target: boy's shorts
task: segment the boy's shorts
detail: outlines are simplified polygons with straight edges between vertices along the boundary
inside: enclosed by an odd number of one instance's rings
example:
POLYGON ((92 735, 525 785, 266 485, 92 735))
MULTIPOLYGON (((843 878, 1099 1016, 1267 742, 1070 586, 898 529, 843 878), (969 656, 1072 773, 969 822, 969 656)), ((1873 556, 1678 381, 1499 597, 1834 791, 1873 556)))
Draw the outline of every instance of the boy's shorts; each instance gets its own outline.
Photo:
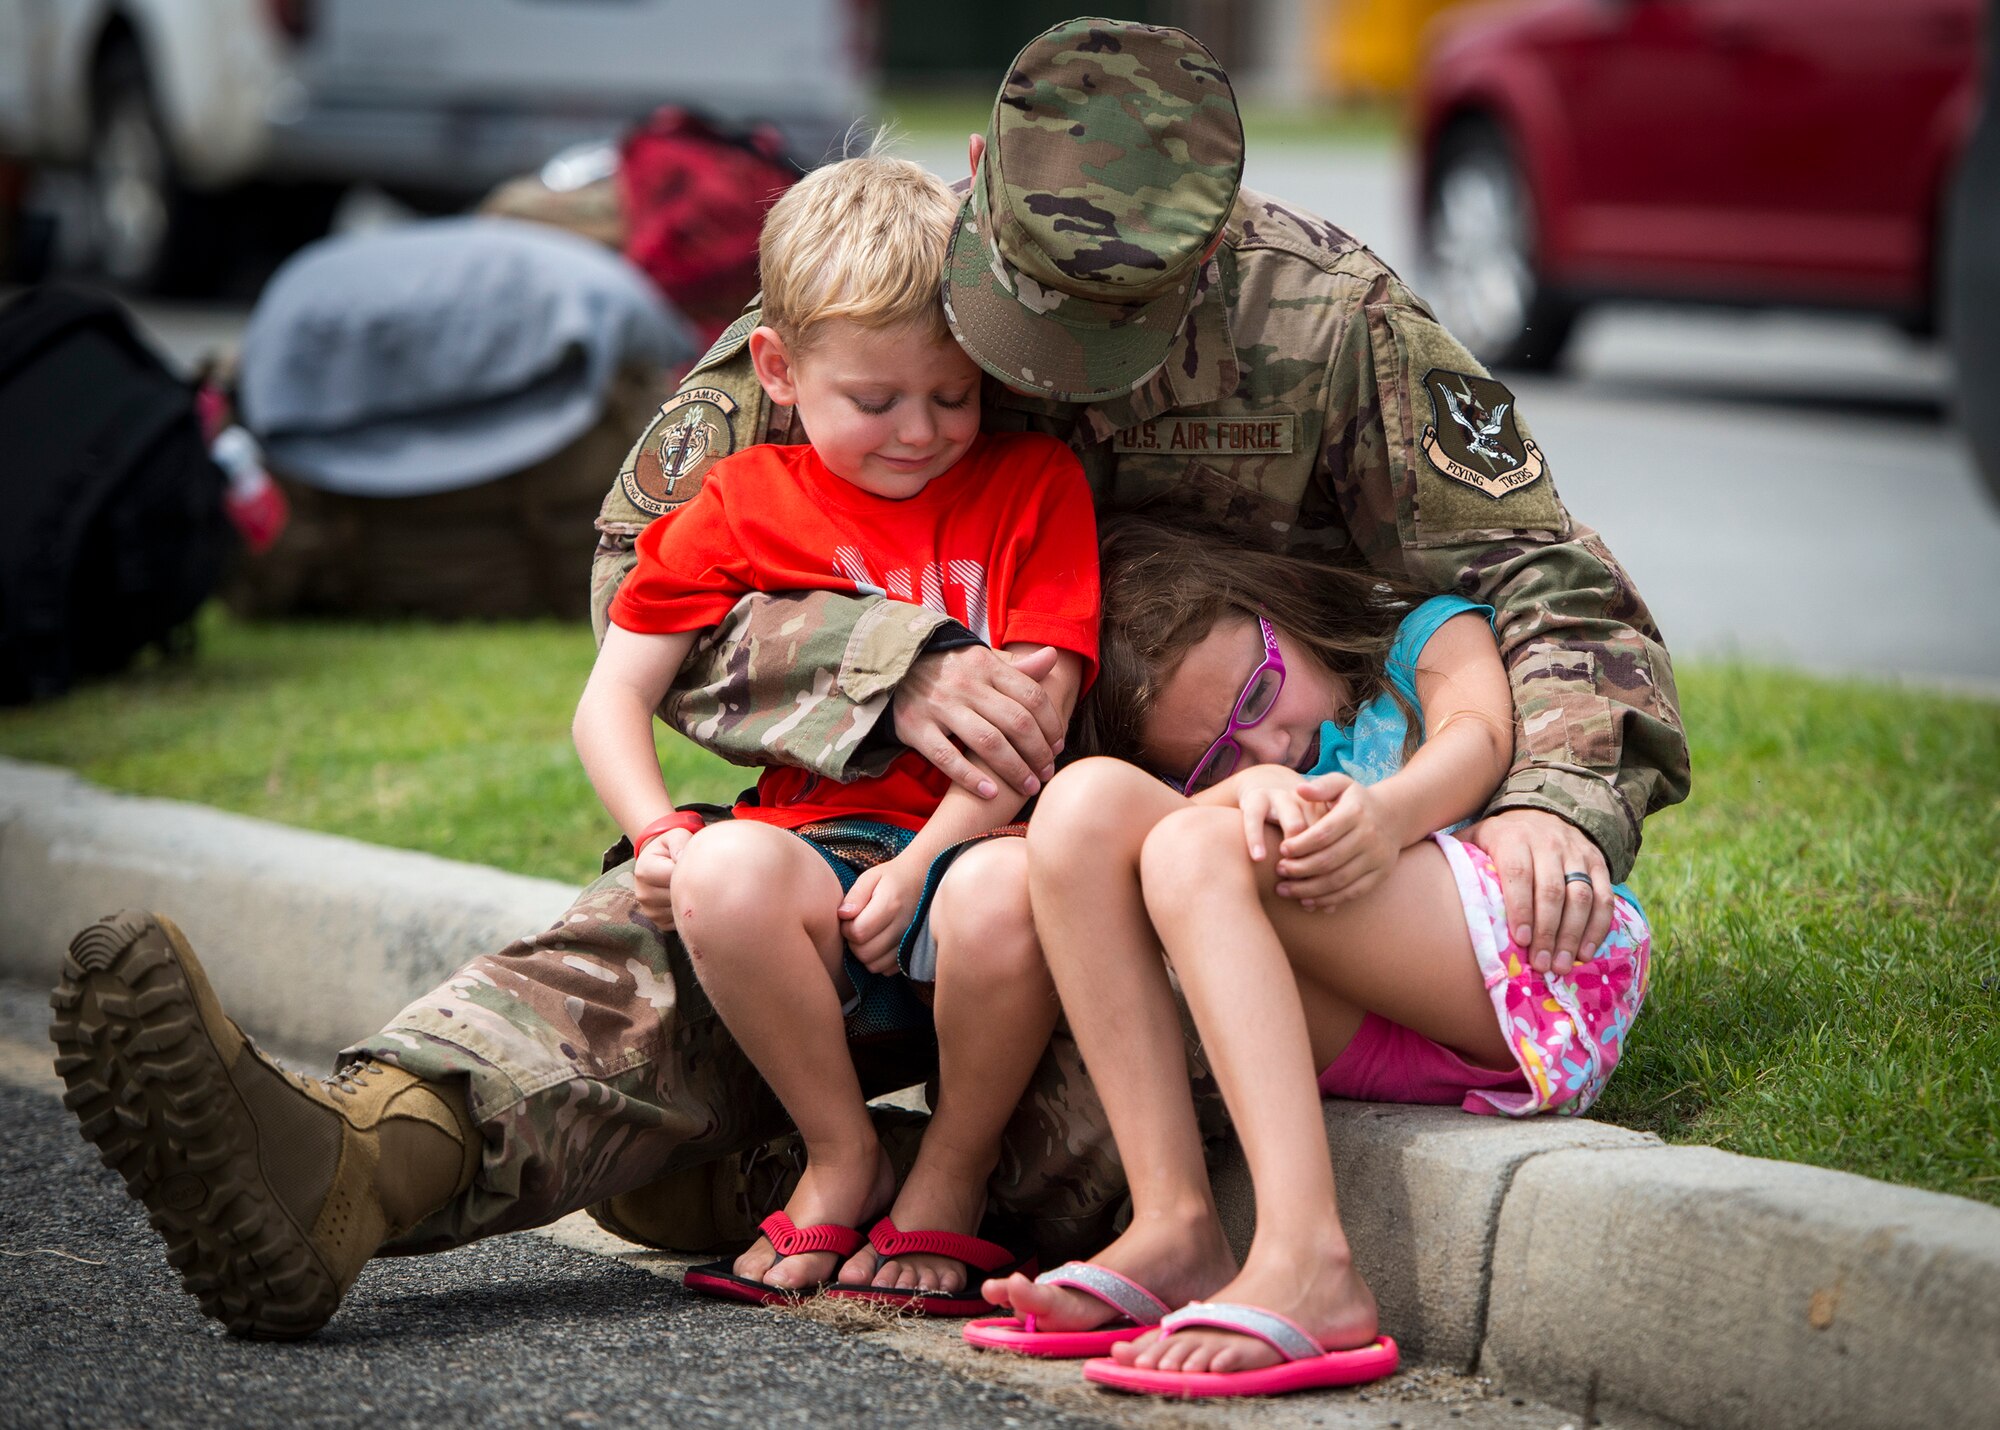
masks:
MULTIPOLYGON (((962 852, 987 838, 1022 833, 1022 826, 1015 824, 962 842, 938 854, 929 867, 917 905, 898 949, 899 973, 879 974, 865 968, 849 949, 843 955, 843 969, 854 991, 842 1006, 849 1040, 912 1032, 935 1035, 930 1008, 913 985, 935 983, 937 944, 929 926, 930 912, 943 875, 962 852)), ((907 828, 874 821, 854 819, 818 822, 792 830, 824 857, 846 894, 863 871, 898 855, 915 836, 907 828)))
POLYGON ((1636 899, 1622 886, 1615 886, 1614 923, 1593 961, 1577 964, 1568 975, 1535 973, 1508 931, 1497 869, 1487 852, 1443 833, 1434 836, 1452 869, 1485 985, 1516 1065, 1504 1070, 1481 1068, 1436 1041, 1370 1013, 1352 1041, 1319 1076, 1321 1095, 1361 1100, 1460 1105, 1468 1112, 1526 1116, 1548 1111, 1564 1115, 1581 1115, 1597 1100, 1621 1056, 1623 1043, 1646 993, 1651 933, 1636 899))

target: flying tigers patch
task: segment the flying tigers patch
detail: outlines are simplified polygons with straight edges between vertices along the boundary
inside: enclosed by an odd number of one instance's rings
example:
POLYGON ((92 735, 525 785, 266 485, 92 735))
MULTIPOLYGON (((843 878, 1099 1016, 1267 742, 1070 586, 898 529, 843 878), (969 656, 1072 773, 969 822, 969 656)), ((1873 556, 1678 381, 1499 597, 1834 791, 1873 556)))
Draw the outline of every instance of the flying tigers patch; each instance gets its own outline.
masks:
POLYGON ((624 494, 633 506, 656 517, 687 502, 700 491, 705 474, 718 458, 731 454, 735 447, 733 420, 739 404, 726 392, 713 387, 692 387, 679 392, 665 404, 619 477, 624 494))
POLYGON ((1534 442, 1521 435, 1515 413, 1515 399, 1508 389, 1496 379, 1434 368, 1423 379, 1432 403, 1434 422, 1425 428, 1421 446, 1435 470, 1496 500, 1535 482, 1546 470, 1545 458, 1534 442))

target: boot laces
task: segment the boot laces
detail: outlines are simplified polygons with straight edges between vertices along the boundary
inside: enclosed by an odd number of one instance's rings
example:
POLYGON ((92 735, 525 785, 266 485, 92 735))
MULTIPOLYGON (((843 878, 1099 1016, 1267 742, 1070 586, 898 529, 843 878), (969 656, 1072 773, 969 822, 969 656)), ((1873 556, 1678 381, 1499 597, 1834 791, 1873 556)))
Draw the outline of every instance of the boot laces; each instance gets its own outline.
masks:
POLYGON ((383 1066, 374 1059, 362 1058, 341 1067, 330 1077, 323 1080, 323 1084, 329 1093, 339 1096, 354 1096, 364 1087, 370 1075, 383 1066))

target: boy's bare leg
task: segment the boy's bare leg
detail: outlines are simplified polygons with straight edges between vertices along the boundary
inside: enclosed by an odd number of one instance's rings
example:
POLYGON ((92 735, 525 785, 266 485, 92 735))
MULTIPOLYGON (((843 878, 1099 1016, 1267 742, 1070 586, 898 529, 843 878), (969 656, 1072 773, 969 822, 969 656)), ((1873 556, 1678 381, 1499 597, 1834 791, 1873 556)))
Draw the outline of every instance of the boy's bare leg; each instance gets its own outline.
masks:
MULTIPOLYGON (((840 1007, 847 982, 840 968, 844 946, 838 919, 841 885, 820 855, 795 834, 743 819, 712 825, 689 841, 673 876, 675 921, 711 1003, 797 1125, 807 1152, 808 1165, 784 1210, 797 1225, 861 1226, 878 1214, 894 1192, 893 1169, 875 1133, 848 1050, 840 1007)), ((735 1262, 736 1275, 786 1288, 816 1286, 834 1275, 839 1259, 831 1252, 780 1258, 762 1237, 735 1262)))
MULTIPOLYGON (((1140 860, 1146 834, 1161 819, 1188 802, 1147 773, 1115 760, 1086 760, 1060 773, 1044 793, 1030 824, 1030 886, 1037 927, 1065 1011, 1123 1155, 1134 1208, 1128 1229, 1091 1260, 1118 1270, 1173 1306, 1210 1294, 1237 1270, 1213 1203, 1191 1094, 1178 1013, 1162 956, 1140 891, 1140 860)), ((1014 1277, 984 1283, 987 1299, 1035 1317, 1046 1329, 1081 1329, 1103 1324, 1115 1314, 1096 1298, 1014 1277)))
MULTIPOLYGON (((1028 901, 1027 848, 1022 838, 994 838, 968 849, 953 862, 939 888, 929 917, 939 950, 933 1009, 939 1047, 938 1100, 913 1166, 890 1213, 899 1229, 976 1233, 985 1210, 987 1181, 998 1161, 1000 1138, 1053 1032, 1058 1013, 1055 991, 1036 939, 1028 901)), ((863 1249, 842 1269, 842 1279, 903 1290, 961 1291, 969 1279, 963 1263, 938 1255, 909 1255, 876 1264, 873 1249, 863 1249)))
MULTIPOLYGON (((1353 1035, 1365 1006, 1398 1018, 1425 1010, 1419 1031, 1451 1035, 1471 1056, 1505 1059, 1505 1050, 1484 994, 1453 884, 1435 848, 1408 850, 1382 885, 1363 899, 1315 913, 1272 894, 1271 862, 1249 860, 1237 811, 1191 808, 1164 819, 1147 839, 1141 866, 1146 905, 1164 942, 1228 1105, 1259 1197, 1256 1234, 1241 1272, 1209 1299, 1251 1304, 1291 1317, 1331 1350, 1366 1345, 1379 1332, 1375 1297, 1355 1269, 1338 1213, 1316 1074, 1353 1035), (1305 989, 1295 962, 1313 972, 1305 989)), ((1139 1338, 1115 1353, 1128 1363, 1185 1371, 1235 1371, 1273 1364, 1277 1353, 1260 1341, 1226 1332, 1190 1331, 1167 1338, 1139 1338)))

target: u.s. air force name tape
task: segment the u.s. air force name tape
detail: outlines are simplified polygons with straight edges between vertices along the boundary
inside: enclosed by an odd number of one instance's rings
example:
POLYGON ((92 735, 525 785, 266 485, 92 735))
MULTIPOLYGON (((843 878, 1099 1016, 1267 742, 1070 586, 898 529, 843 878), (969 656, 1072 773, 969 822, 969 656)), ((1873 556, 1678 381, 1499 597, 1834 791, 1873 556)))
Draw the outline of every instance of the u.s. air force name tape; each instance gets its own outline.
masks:
POLYGON ((1289 414, 1262 416, 1224 417, 1173 417, 1140 424, 1119 431, 1113 439, 1113 451, 1122 454, 1165 452, 1195 454, 1217 457, 1290 454, 1294 449, 1295 419, 1289 414))

